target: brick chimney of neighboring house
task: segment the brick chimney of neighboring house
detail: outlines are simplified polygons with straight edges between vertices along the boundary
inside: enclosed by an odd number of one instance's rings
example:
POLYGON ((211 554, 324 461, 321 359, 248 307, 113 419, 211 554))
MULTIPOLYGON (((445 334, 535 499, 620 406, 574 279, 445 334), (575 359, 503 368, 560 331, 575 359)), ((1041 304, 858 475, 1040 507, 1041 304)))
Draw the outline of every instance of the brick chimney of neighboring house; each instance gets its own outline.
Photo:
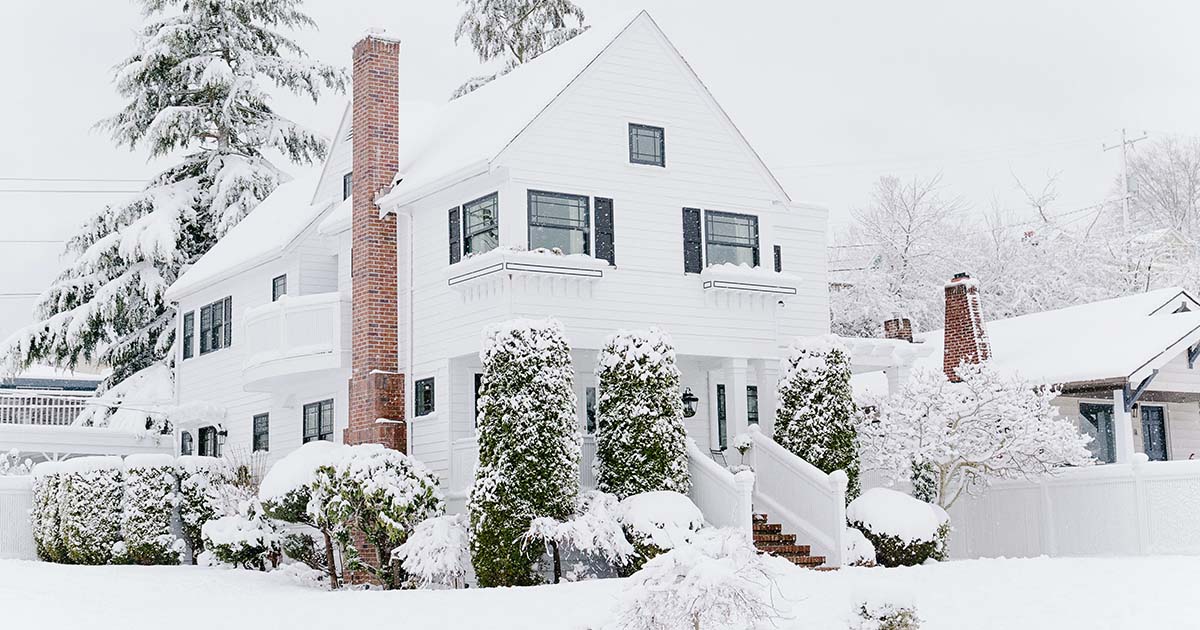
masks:
POLYGON ((349 425, 343 436, 346 444, 378 443, 403 452, 406 448, 405 428, 401 422, 379 424, 378 419, 402 421, 404 417, 404 375, 398 371, 399 342, 397 248, 396 218, 392 215, 380 218, 375 196, 389 187, 398 170, 399 78, 399 41, 372 30, 353 46, 352 132, 352 229, 351 266, 352 288, 352 373, 349 384, 349 425))
POLYGON ((977 363, 990 359, 990 345, 982 317, 977 281, 971 279, 967 273, 958 273, 945 286, 945 320, 943 369, 949 380, 956 382, 960 380, 954 370, 963 362, 977 363))
POLYGON ((902 340, 913 343, 913 334, 911 322, 910 318, 893 318, 884 321, 883 324, 885 338, 902 340))

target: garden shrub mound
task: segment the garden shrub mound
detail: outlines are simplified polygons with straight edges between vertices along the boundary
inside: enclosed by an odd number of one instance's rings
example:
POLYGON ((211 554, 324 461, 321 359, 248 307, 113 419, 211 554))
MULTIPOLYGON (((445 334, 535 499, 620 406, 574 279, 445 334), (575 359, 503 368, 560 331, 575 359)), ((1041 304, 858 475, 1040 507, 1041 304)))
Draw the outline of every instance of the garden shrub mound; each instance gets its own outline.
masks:
POLYGON ((647 561, 667 551, 686 544, 691 541, 696 532, 704 527, 703 515, 697 506, 685 495, 670 491, 655 491, 637 494, 623 500, 620 506, 621 520, 628 538, 633 544, 636 554, 622 570, 622 575, 629 575, 641 569, 647 561))
POLYGON ((946 545, 950 527, 949 516, 942 508, 916 499, 906 494, 885 488, 874 488, 865 492, 847 507, 847 519, 851 527, 858 529, 875 548, 877 563, 889 567, 918 565, 930 559, 943 560, 946 556, 946 545))

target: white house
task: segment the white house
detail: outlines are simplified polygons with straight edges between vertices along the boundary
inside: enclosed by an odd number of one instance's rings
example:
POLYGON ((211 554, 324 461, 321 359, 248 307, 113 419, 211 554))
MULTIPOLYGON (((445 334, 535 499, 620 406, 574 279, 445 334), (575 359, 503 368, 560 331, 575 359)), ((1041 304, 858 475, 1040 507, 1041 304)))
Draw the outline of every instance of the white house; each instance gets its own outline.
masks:
MULTIPOLYGON (((590 483, 596 354, 606 336, 620 329, 660 327, 674 338, 690 409, 685 423, 707 461, 694 463, 718 479, 706 456, 760 420, 769 435, 780 350, 796 336, 827 333, 826 210, 792 200, 651 17, 644 12, 608 27, 597 26, 465 97, 434 108, 406 102, 396 70, 400 43, 380 33, 369 34, 354 47, 354 91, 321 174, 284 185, 178 280, 167 295, 179 308, 177 394, 180 403, 214 403, 227 410, 220 423, 179 427, 180 450, 205 454, 265 451, 274 459, 308 440, 379 442, 405 449, 439 474, 452 501, 464 497, 476 462, 475 399, 482 331, 491 324, 515 318, 555 317, 563 323, 573 350, 580 427, 585 436, 584 484, 590 483)), ((762 498, 791 530, 802 529, 824 553, 841 553, 837 483, 790 455, 774 452, 778 496, 762 498), (788 505, 828 502, 818 526, 788 505), (806 482, 813 498, 796 494, 806 482)), ((860 342, 875 369, 892 365, 910 344, 880 339, 860 342)))

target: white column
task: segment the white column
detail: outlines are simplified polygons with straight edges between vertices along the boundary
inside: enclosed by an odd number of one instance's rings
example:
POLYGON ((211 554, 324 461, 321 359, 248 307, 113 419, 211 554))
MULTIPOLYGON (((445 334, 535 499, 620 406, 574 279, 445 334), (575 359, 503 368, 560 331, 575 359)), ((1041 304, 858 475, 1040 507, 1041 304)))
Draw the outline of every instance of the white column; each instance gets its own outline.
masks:
POLYGON ((892 365, 885 369, 888 385, 888 394, 891 395, 897 394, 909 380, 912 370, 911 365, 892 365))
POLYGON ((735 435, 744 433, 748 430, 747 409, 748 363, 746 359, 736 359, 729 359, 726 369, 727 438, 730 446, 735 435))
POLYGON ((1135 450, 1132 418, 1130 413, 1125 410, 1125 391, 1117 389, 1113 393, 1113 423, 1116 463, 1126 464, 1131 463, 1135 450))

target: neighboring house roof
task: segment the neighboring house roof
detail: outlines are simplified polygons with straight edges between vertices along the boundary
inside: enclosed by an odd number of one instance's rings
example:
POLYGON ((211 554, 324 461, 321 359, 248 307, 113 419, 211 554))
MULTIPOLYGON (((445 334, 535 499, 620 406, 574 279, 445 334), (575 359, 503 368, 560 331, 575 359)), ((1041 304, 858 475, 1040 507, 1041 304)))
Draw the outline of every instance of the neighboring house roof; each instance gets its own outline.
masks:
POLYGON ((87 393, 95 391, 102 379, 101 375, 59 369, 39 364, 35 364, 15 375, 0 377, 0 391, 15 390, 33 390, 79 392, 87 393))
POLYGON ((304 172, 298 177, 280 186, 203 256, 185 271, 167 291, 166 298, 173 301, 243 270, 252 268, 277 257, 312 224, 323 216, 339 200, 334 198, 312 202, 312 196, 317 184, 319 174, 315 168, 304 172))
MULTIPOLYGON (((993 364, 1036 382, 1066 385, 1093 382, 1130 380, 1135 384, 1175 358, 1189 346, 1200 342, 1200 304, 1181 288, 1169 288, 1150 292, 1000 320, 986 322, 993 364), (1175 313, 1184 304, 1187 311, 1175 313)), ((915 335, 916 340, 931 345, 932 352, 914 363, 915 367, 942 370, 943 330, 915 335)))

